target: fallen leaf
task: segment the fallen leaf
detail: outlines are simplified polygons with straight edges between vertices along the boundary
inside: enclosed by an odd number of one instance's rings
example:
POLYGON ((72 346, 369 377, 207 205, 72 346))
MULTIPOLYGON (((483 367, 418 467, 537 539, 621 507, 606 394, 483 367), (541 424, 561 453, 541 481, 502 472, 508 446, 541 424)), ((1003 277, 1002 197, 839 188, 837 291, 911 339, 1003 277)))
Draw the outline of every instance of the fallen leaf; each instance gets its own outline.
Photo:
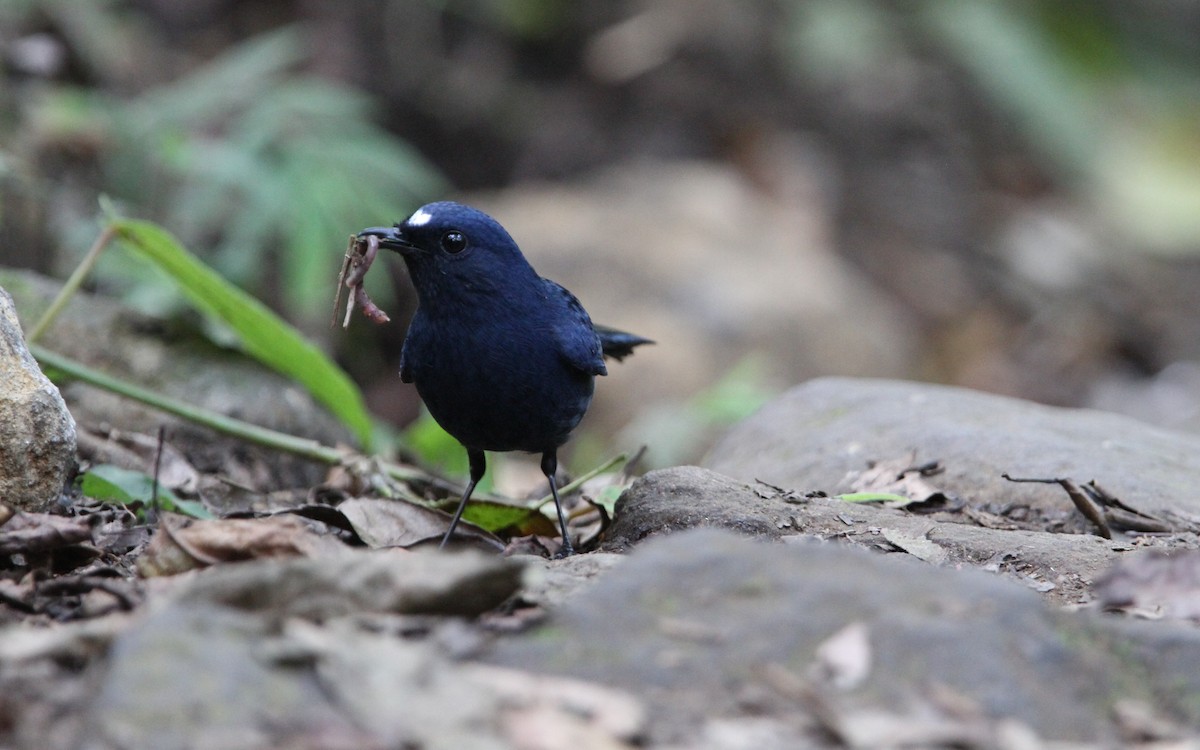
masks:
POLYGON ((1175 741, 1183 739, 1189 735, 1186 729, 1170 718, 1159 709, 1149 703, 1131 698, 1123 698, 1116 701, 1112 708, 1113 717, 1126 742, 1140 744, 1175 741))
MULTIPOLYGON (((448 513, 400 500, 387 500, 371 498, 351 498, 338 505, 336 509, 343 514, 355 532, 366 545, 373 548, 394 547, 408 547, 423 541, 442 537, 448 529, 451 517, 448 513)), ((501 550, 504 545, 493 535, 469 523, 463 522, 457 528, 456 535, 484 541, 501 550)))
POLYGON ((926 478, 943 472, 941 465, 935 461, 917 465, 913 454, 904 457, 875 462, 866 469, 849 476, 851 493, 840 497, 845 501, 860 502, 879 501, 887 503, 891 507, 909 507, 919 504, 938 504, 947 503, 952 499, 951 495, 934 486, 926 478))
POLYGON ((0 530, 0 555, 43 552, 92 541, 92 526, 86 517, 78 516, 69 517, 43 513, 16 512, 0 530))
POLYGON ((102 433, 81 428, 78 435, 80 455, 96 465, 111 464, 127 469, 153 474, 157 462, 159 485, 187 494, 196 493, 199 487, 200 474, 180 450, 168 441, 160 443, 157 435, 111 429, 102 433))
POLYGON ((493 666, 471 665, 465 671, 466 679, 486 686, 500 697, 502 731, 511 746, 528 750, 551 750, 568 747, 584 750, 613 750, 641 745, 635 741, 642 735, 646 721, 646 711, 638 698, 617 689, 565 677, 550 676, 493 666))
POLYGON ((138 573, 144 577, 167 576, 223 562, 269 558, 306 556, 315 557, 344 551, 346 546, 332 537, 316 534, 301 519, 288 516, 273 516, 264 518, 201 520, 185 525, 183 517, 164 514, 160 521, 160 527, 137 562, 138 573))
POLYGON ((1103 607, 1107 609, 1131 612, 1154 612, 1170 618, 1200 620, 1200 550, 1186 550, 1170 554, 1154 551, 1124 557, 1096 582, 1095 591, 1103 607))
POLYGON ((926 562, 936 565, 944 563, 948 557, 948 553, 946 549, 922 535, 916 535, 906 534, 894 529, 884 529, 882 533, 885 539, 905 552, 926 562))
POLYGON ((550 523, 548 518, 537 510, 521 505, 515 505, 489 500, 472 500, 464 512, 463 519, 485 530, 496 533, 509 529, 516 529, 518 533, 538 533, 548 529, 551 535, 558 533, 557 525, 550 523))
POLYGON ((892 493, 874 492, 861 492, 859 493, 850 493, 839 495, 838 499, 844 502, 857 503, 877 502, 888 503, 893 507, 902 507, 911 503, 915 502, 912 498, 892 493))
POLYGON ((815 651, 816 662, 810 671, 811 678, 817 681, 827 683, 840 690, 850 690, 863 683, 870 673, 872 658, 872 650, 867 625, 861 621, 854 621, 845 626, 820 644, 815 651))
MULTIPOLYGON (((126 506, 145 505, 150 503, 156 488, 153 477, 140 471, 122 468, 111 464, 105 464, 94 467, 83 474, 80 480, 80 491, 87 497, 126 506)), ((169 488, 159 482, 156 497, 159 507, 169 512, 177 512, 197 518, 213 519, 212 513, 199 501, 181 499, 169 488)))

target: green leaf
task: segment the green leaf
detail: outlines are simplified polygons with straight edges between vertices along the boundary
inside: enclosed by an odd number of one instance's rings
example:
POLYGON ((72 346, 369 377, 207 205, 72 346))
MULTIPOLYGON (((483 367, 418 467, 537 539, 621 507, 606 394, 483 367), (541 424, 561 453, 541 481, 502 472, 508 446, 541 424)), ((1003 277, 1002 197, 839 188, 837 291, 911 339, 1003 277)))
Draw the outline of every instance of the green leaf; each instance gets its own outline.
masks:
MULTIPOLYGON (((94 467, 82 475, 79 485, 83 494, 97 500, 128 506, 149 505, 154 488, 152 477, 144 473, 106 464, 94 467)), ((157 489, 158 504, 161 509, 203 519, 215 518, 200 502, 180 499, 171 490, 160 485, 157 489)))
POLYGON ((615 505, 627 487, 613 484, 603 488, 598 495, 593 501, 596 505, 603 507, 611 519, 615 514, 615 505))
POLYGON ((462 518, 486 530, 494 533, 498 531, 525 523, 531 516, 540 515, 538 511, 525 507, 515 506, 488 500, 473 500, 464 511, 462 518))
POLYGON ((301 384, 351 430, 365 450, 371 450, 372 426, 360 390, 341 369, 297 331, 260 302, 227 281, 184 249, 171 234, 152 223, 118 218, 112 225, 118 236, 131 249, 150 260, 173 280, 196 307, 222 321, 234 331, 246 352, 267 366, 301 384))
POLYGON ((896 503, 902 506, 912 504, 914 500, 904 496, 892 493, 879 493, 866 492, 862 493, 850 493, 837 496, 838 499, 844 502, 856 503, 883 502, 896 503))

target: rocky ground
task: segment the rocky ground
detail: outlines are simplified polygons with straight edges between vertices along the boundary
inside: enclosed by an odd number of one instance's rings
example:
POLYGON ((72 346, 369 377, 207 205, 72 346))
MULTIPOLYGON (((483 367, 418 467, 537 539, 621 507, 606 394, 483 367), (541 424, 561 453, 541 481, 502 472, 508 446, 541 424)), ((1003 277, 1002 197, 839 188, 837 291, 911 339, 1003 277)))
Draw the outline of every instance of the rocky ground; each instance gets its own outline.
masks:
MULTIPOLYGON (((968 748, 1191 747, 1200 744, 1200 505, 1192 481, 1200 471, 1200 439, 1099 412, 1057 409, 961 389, 874 379, 819 379, 794 388, 725 435, 700 466, 654 470, 626 488, 596 549, 564 560, 469 550, 446 555, 424 549, 438 531, 412 532, 401 547, 338 527, 333 506, 349 519, 355 498, 292 496, 298 515, 244 511, 235 518, 193 522, 168 514, 152 526, 86 496, 50 513, 10 506, 0 520, 0 746, 39 748, 619 748, 964 747, 968 748)), ((78 447, 85 463, 98 442, 78 447)))

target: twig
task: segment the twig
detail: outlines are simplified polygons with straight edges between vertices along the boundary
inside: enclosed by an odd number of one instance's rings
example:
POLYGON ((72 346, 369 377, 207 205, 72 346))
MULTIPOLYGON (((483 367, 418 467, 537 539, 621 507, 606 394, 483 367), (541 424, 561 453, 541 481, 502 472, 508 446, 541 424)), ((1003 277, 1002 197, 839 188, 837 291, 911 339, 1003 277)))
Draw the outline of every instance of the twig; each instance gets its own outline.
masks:
POLYGON ((1165 521, 1130 506, 1091 480, 1080 488, 1091 500, 1104 508, 1105 517, 1111 527, 1127 531, 1154 533, 1164 533, 1172 531, 1172 526, 1165 521))
POLYGON ((1108 523, 1095 504, 1079 486, 1076 482, 1068 478, 1015 478, 1005 473, 1001 475, 1005 480, 1016 483, 1034 483, 1057 484, 1065 490, 1075 506, 1086 519, 1096 526, 1098 534, 1106 539, 1112 539, 1112 533, 1108 523))
POLYGON ((160 425, 157 432, 157 445, 154 463, 152 481, 152 490, 150 502, 150 507, 153 519, 158 519, 160 509, 158 496, 159 480, 164 443, 165 427, 160 425))
POLYGON ((101 233, 63 286, 59 293, 26 337, 27 344, 33 345, 57 317, 82 284, 98 260, 100 255, 116 234, 116 228, 110 223, 101 233))
POLYGON ((335 286, 335 297, 332 316, 330 324, 330 328, 335 328, 337 321, 338 313, 345 287, 345 283, 352 261, 352 255, 355 243, 355 237, 351 235, 350 242, 350 247, 345 254, 343 262, 335 286))

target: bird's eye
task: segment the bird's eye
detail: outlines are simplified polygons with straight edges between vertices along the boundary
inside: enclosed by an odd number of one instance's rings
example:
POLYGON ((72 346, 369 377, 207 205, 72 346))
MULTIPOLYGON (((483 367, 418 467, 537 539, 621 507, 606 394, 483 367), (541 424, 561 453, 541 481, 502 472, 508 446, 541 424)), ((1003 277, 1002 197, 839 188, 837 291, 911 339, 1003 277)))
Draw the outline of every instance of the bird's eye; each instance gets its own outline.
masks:
POLYGON ((442 235, 440 243, 443 250, 448 253, 455 254, 462 252, 467 246, 467 238, 462 232, 455 230, 451 230, 442 235))

